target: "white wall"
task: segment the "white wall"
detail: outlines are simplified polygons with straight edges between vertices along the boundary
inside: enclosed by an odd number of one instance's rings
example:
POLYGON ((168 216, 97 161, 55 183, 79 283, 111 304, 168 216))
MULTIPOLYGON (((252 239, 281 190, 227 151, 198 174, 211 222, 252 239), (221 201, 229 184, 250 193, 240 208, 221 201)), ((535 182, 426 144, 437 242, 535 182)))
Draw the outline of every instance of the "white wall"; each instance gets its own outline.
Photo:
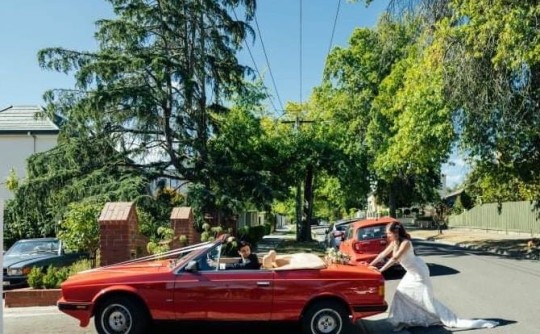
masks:
POLYGON ((22 135, 0 135, 0 199, 8 199, 13 197, 12 193, 6 189, 5 185, 6 179, 11 169, 15 169, 17 176, 21 179, 26 176, 26 159, 32 154, 49 150, 57 145, 57 135, 22 135))

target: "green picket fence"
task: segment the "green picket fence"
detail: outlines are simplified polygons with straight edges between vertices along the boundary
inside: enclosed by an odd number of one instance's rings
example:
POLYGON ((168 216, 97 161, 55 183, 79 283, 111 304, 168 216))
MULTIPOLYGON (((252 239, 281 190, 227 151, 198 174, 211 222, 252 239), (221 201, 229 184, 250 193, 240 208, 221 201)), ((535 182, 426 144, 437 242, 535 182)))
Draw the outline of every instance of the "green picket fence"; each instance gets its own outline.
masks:
POLYGON ((540 205, 538 202, 524 201, 519 202, 505 202, 500 205, 497 203, 489 203, 473 207, 471 210, 466 211, 459 215, 453 215, 449 217, 449 227, 461 227, 475 229, 493 230, 510 232, 529 233, 532 235, 536 234, 540 234, 540 205))

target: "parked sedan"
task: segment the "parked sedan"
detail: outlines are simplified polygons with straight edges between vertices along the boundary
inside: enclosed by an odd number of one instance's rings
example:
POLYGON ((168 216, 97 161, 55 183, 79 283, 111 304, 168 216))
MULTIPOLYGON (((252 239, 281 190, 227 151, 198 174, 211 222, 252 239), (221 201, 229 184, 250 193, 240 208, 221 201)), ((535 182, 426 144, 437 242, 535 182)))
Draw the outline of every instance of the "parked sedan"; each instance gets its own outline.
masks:
POLYGON ((380 273, 367 268, 347 265, 328 265, 316 255, 306 253, 275 256, 271 264, 266 266, 268 255, 263 258, 261 269, 221 270, 218 263, 238 261, 238 258, 227 258, 221 255, 226 246, 225 236, 213 242, 204 243, 173 251, 159 257, 150 257, 79 273, 71 277, 62 284, 62 296, 58 303, 59 310, 78 319, 84 328, 93 316, 95 325, 99 334, 137 334, 148 333, 148 328, 153 321, 169 320, 224 321, 300 321, 305 334, 343 334, 354 320, 383 312, 388 308, 384 298, 384 280, 380 273), (210 268, 209 262, 215 266, 210 268))
POLYGON ((3 254, 3 284, 4 288, 15 288, 27 286, 27 276, 33 267, 41 268, 44 270, 51 265, 57 267, 68 266, 80 259, 86 257, 86 254, 76 253, 66 253, 63 248, 60 240, 53 238, 37 238, 33 239, 23 239, 16 242, 3 254))
MULTIPOLYGON (((340 251, 348 255, 351 259, 350 264, 359 264, 365 262, 370 262, 381 252, 387 247, 388 243, 386 235, 386 228, 387 224, 398 221, 391 217, 382 217, 377 219, 366 219, 357 221, 350 225, 346 234, 346 238, 340 245, 340 251)), ((382 265, 382 262, 377 265, 382 265)))

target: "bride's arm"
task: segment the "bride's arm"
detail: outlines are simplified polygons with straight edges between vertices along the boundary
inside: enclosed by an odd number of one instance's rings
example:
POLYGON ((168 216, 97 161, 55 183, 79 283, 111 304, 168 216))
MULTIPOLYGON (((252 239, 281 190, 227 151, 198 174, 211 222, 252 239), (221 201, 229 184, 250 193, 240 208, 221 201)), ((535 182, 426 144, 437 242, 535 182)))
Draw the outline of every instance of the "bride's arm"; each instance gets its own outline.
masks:
POLYGON ((380 270, 380 272, 382 272, 389 268, 391 266, 398 262, 400 257, 411 247, 410 241, 409 240, 406 240, 402 241, 396 253, 389 260, 380 270))
POLYGON ((369 265, 369 266, 373 266, 379 262, 391 253, 394 246, 394 242, 391 242, 384 251, 379 254, 369 265))

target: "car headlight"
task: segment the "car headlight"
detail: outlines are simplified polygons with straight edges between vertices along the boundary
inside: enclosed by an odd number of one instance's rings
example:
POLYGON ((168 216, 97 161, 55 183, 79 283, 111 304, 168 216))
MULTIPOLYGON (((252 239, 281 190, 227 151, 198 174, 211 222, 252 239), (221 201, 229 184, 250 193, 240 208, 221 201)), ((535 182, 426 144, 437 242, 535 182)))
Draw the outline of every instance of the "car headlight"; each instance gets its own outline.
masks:
POLYGON ((27 275, 31 270, 31 269, 27 267, 22 267, 24 268, 9 268, 7 272, 7 275, 10 276, 14 276, 27 275))

